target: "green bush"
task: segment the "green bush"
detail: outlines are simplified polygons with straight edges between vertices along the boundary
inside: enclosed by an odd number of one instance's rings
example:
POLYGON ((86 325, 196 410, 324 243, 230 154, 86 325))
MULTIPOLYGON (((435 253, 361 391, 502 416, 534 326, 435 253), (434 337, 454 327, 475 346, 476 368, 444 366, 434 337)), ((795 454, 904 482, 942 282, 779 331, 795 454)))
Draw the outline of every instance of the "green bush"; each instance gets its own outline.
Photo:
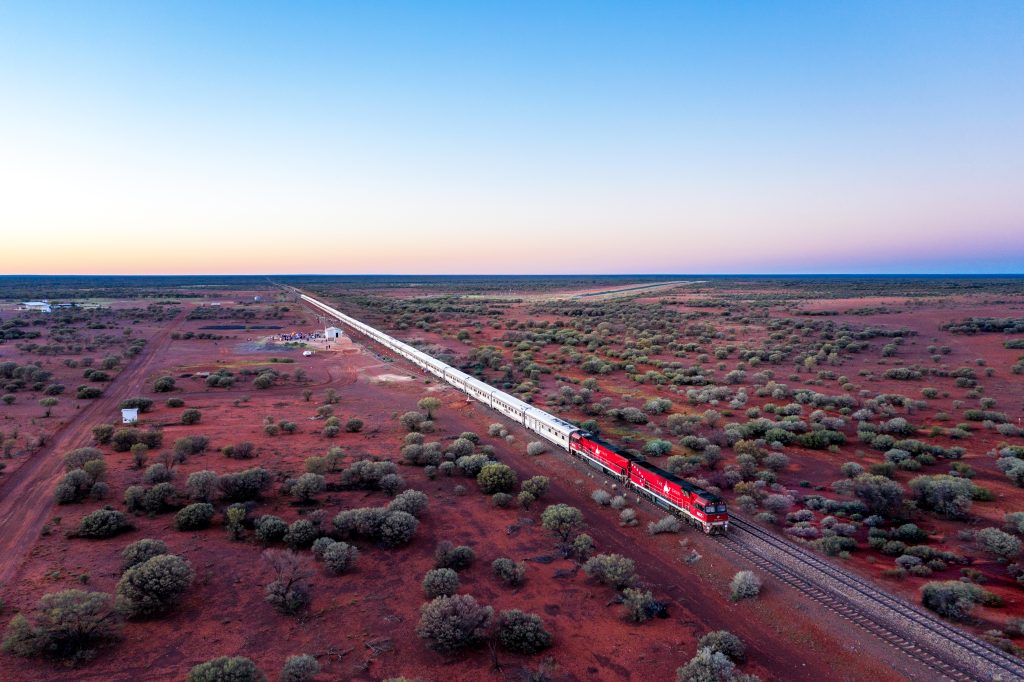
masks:
POLYGON ((13 617, 6 631, 1 648, 5 653, 22 657, 46 657, 63 661, 71 665, 94 658, 98 648, 111 644, 119 638, 122 622, 109 594, 76 590, 66 590, 44 595, 28 616, 19 613, 13 617))
POLYGON ((501 557, 493 561, 492 566, 494 573, 498 579, 507 585, 512 586, 517 586, 521 584, 525 576, 526 566, 523 562, 516 563, 511 559, 505 557, 501 557))
POLYGON ((322 551, 321 555, 327 569, 332 573, 337 574, 341 574, 351 569, 358 557, 358 551, 356 547, 343 542, 333 542, 322 551))
POLYGON ((928 583, 921 588, 922 594, 922 604, 927 608, 946 618, 959 621, 966 620, 976 603, 983 602, 987 594, 983 589, 974 584, 955 581, 937 581, 928 583))
POLYGON ((208 503, 198 502, 189 505, 178 511, 175 517, 175 528, 180 531, 187 531, 200 530, 209 527, 214 515, 214 506, 208 503))
POLYGON ((200 410, 194 408, 190 408, 183 411, 181 415, 181 423, 185 425, 193 425, 199 423, 202 417, 200 410))
POLYGON ((317 674, 320 670, 319 664, 314 656, 306 654, 300 655, 290 656, 286 661, 283 667, 279 678, 280 682, 310 682, 317 674))
POLYGON ((488 636, 494 616, 493 608, 479 605, 471 595, 438 596, 421 608, 421 617, 417 627, 417 635, 426 641, 428 648, 438 653, 446 655, 454 654, 465 648, 482 643, 488 636))
POLYGON ((735 662, 740 662, 744 660, 745 656, 745 646, 741 639, 730 632, 723 630, 709 632, 698 641, 698 649, 710 648, 713 651, 720 652, 725 655, 731 660, 735 662))
POLYGON ((142 563, 156 556, 168 553, 168 548, 164 542, 156 539, 144 538, 128 545, 122 552, 121 556, 123 561, 123 570, 126 570, 134 566, 142 563))
POLYGON ((162 554, 151 558, 126 570, 117 585, 118 606, 127 614, 132 617, 153 615, 165 612, 175 606, 186 591, 191 587, 194 577, 194 573, 189 563, 178 555, 162 554))
POLYGON ((266 677, 249 658, 241 657, 229 657, 223 656, 205 662, 195 666, 189 672, 187 682, 266 682, 266 677))
POLYGON ((513 609, 501 613, 498 624, 498 639, 503 647, 515 653, 528 654, 533 654, 552 646, 552 637, 544 628, 542 619, 535 614, 527 613, 513 609))
POLYGON ((609 584, 619 589, 623 588, 633 583, 636 578, 635 571, 635 563, 630 559, 618 554, 599 554, 591 558, 584 563, 583 568, 586 574, 602 583, 609 584))
POLYGON ((429 600, 440 596, 451 596, 457 592, 459 585, 459 578, 457 572, 449 568, 437 568, 427 572, 423 580, 422 584, 425 595, 429 600))
POLYGON ((740 571, 735 574, 731 584, 731 593, 730 598, 734 601, 738 601, 744 599, 757 597, 760 593, 761 585, 760 579, 751 571, 740 571))
POLYGON ((542 524, 544 528, 558 537, 562 542, 566 542, 583 524, 583 515, 579 509, 565 504, 549 505, 542 514, 542 524))
POLYGON ((112 537, 132 529, 133 527, 126 516, 122 512, 111 509, 101 509, 88 514, 81 520, 78 528, 72 535, 76 537, 99 539, 112 537))
POLYGON ((492 494, 500 492, 508 493, 515 488, 517 481, 517 477, 515 473, 511 468, 504 464, 493 462, 483 466, 477 476, 477 482, 484 494, 492 494))
POLYGON ((466 569, 472 564, 475 559, 475 552, 468 546, 454 546, 451 542, 443 541, 437 545, 435 552, 435 565, 439 568, 448 568, 456 571, 466 569))

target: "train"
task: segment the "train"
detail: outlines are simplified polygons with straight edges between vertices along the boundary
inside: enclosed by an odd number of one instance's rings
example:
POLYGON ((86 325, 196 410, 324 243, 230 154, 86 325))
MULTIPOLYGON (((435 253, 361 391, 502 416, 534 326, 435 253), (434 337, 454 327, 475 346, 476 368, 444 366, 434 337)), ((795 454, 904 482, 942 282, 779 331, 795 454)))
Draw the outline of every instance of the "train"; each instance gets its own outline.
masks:
POLYGON ((424 370, 528 429, 594 468, 611 477, 640 496, 687 521, 707 534, 728 532, 729 516, 726 504, 720 496, 682 479, 562 419, 498 389, 319 301, 297 291, 302 300, 403 357, 424 370))

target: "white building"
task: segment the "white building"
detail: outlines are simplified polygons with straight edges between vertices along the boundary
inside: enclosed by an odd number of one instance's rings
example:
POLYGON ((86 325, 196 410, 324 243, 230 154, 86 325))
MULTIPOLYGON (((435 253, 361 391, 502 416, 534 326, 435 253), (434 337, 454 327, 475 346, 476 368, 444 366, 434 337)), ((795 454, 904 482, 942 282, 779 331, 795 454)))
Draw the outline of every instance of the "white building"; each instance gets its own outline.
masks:
POLYGON ((329 340, 341 338, 343 335, 341 329, 336 327, 331 326, 325 329, 325 338, 329 340))
POLYGON ((133 424, 137 423, 138 419, 138 408, 127 408, 121 410, 122 416, 122 424, 133 424))
POLYGON ((50 303, 47 301, 28 301, 21 304, 21 309, 46 313, 51 313, 52 309, 50 303))

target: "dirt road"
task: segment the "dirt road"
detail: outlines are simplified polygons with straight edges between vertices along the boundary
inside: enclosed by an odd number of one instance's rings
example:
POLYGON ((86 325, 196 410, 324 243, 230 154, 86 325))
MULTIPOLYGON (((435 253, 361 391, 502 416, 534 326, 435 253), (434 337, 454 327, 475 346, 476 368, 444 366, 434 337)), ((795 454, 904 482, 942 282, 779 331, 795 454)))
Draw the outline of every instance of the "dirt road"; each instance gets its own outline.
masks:
POLYGON ((171 334, 187 316, 188 310, 182 310, 166 327, 147 343, 143 351, 132 359, 107 387, 100 398, 89 401, 52 439, 48 445, 37 452, 10 476, 0 480, 0 584, 0 588, 13 583, 27 555, 53 511, 53 489, 63 470, 62 456, 69 450, 91 444, 91 427, 102 422, 108 422, 119 413, 119 404, 125 399, 138 394, 145 379, 167 349, 171 340, 171 334))

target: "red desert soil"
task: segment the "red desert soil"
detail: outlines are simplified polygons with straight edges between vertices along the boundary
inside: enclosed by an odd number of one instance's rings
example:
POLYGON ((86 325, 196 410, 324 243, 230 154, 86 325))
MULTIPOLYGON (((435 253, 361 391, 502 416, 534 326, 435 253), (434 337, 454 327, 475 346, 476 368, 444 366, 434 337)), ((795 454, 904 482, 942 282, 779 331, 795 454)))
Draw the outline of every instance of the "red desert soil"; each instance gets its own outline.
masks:
MULTIPOLYGON (((113 592, 120 573, 120 550, 144 536, 160 538, 195 566, 197 581, 182 603, 165 617, 127 623, 123 641, 77 670, 65 670, 48 663, 0 656, 3 680, 182 680, 191 666, 218 655, 248 655, 273 679, 287 655, 317 654, 323 670, 318 679, 378 680, 399 675, 429 680, 514 679, 520 670, 536 670, 550 656, 554 680, 666 680, 693 655, 697 638, 711 629, 727 629, 739 635, 750 647, 744 670, 772 680, 929 680, 932 676, 884 645, 767 577, 761 598, 736 604, 727 600, 728 583, 735 571, 747 568, 713 540, 691 531, 651 538, 642 529, 661 515, 642 505, 640 527, 620 528, 616 514, 589 501, 590 491, 609 483, 553 449, 532 459, 523 452, 532 435, 513 425, 514 443, 486 436, 488 424, 505 420, 450 388, 431 383, 405 362, 381 362, 375 353, 342 354, 320 353, 277 368, 289 372, 304 368, 317 394, 311 403, 302 398, 303 385, 283 380, 270 390, 255 390, 244 377, 231 389, 206 389, 201 381, 180 378, 178 396, 204 413, 200 425, 181 426, 177 410, 162 405, 163 393, 142 425, 163 425, 165 449, 182 435, 201 434, 211 437, 211 450, 177 466, 175 484, 181 487, 189 473, 207 468, 221 473, 262 465, 282 480, 302 472, 304 459, 337 444, 347 452, 346 465, 363 454, 396 460, 404 431, 393 416, 412 409, 427 392, 443 398, 436 431, 426 439, 447 441, 471 429, 523 478, 540 473, 551 478, 551 490, 530 509, 495 509, 470 478, 440 476, 429 481, 420 467, 399 467, 408 487, 428 493, 431 503, 410 546, 389 550, 358 542, 361 554, 354 573, 330 577, 316 564, 312 608, 298 619, 278 615, 263 599, 263 587, 270 579, 254 539, 230 543, 218 517, 210 530, 184 533, 173 530, 173 514, 133 517, 134 531, 110 540, 67 539, 62 532, 103 503, 89 502, 56 508, 50 501, 64 451, 90 443, 89 427, 110 419, 120 398, 139 393, 156 376, 217 367, 269 366, 266 355, 237 352, 235 342, 168 341, 172 329, 196 327, 179 319, 165 329, 110 387, 19 473, 0 482, 5 615, 30 608, 43 593, 74 587, 113 592), (496 664, 485 648, 449 660, 428 651, 415 634, 423 574, 433 566, 433 549, 443 539, 475 548, 476 564, 460 574, 461 590, 500 610, 514 608, 540 613, 556 641, 552 650, 532 658, 497 652, 496 664), (630 625, 611 601, 614 591, 587 578, 573 561, 562 559, 538 520, 545 505, 561 501, 581 508, 599 552, 619 552, 636 559, 639 576, 656 598, 670 602, 668 618, 630 625), (337 416, 364 419, 364 431, 325 438, 312 417, 326 388, 338 391, 337 416), (490 564, 498 555, 528 562, 527 582, 517 590, 501 586, 491 574, 490 564), (257 444, 258 458, 242 461, 224 458, 217 449, 243 440, 257 444), (269 437, 261 431, 264 416, 297 422, 298 434, 269 437), (682 561, 693 549, 703 557, 692 565, 682 561), (39 534, 50 519, 49 534, 39 534)), ((328 520, 342 509, 386 504, 384 493, 350 490, 320 493, 318 507, 296 506, 289 497, 272 492, 252 515, 277 514, 289 522, 321 509, 328 520)), ((123 489, 141 479, 128 454, 105 450, 114 507, 122 508, 123 489)))

